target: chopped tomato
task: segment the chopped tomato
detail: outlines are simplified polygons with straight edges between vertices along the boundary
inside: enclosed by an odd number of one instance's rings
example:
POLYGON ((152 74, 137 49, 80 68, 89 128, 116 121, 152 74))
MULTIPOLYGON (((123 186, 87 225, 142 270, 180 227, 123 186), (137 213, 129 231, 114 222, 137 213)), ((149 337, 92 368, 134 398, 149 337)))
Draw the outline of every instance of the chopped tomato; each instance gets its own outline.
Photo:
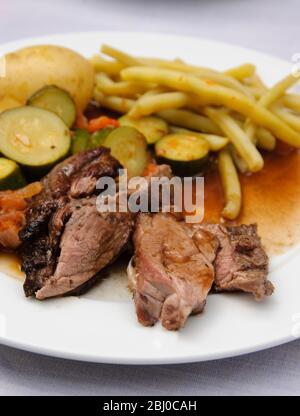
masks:
POLYGON ((26 186, 15 191, 12 191, 14 194, 22 198, 30 198, 35 195, 41 192, 42 188, 42 183, 37 181, 27 185, 28 186, 26 186))
POLYGON ((9 249, 15 249, 19 246, 20 242, 19 237, 19 232, 25 221, 25 216, 23 212, 17 211, 12 213, 6 214, 2 214, 0 217, 0 246, 9 249))
POLYGON ((155 172, 157 168, 157 164, 152 162, 148 164, 145 169, 143 173, 143 176, 149 176, 154 172, 155 172))
POLYGON ((104 116, 100 116, 100 117, 93 119, 91 119, 88 123, 88 130, 91 134, 92 133, 107 127, 114 127, 116 128, 120 126, 118 120, 104 116))
POLYGON ((6 191, 0 192, 0 247, 12 250, 16 249, 20 245, 19 232, 25 221, 25 213, 27 206, 26 199, 31 197, 38 193, 42 190, 42 186, 40 182, 35 182, 23 188, 13 191, 6 191))
POLYGON ((12 194, 9 194, 4 197, 3 198, 0 194, 0 211, 2 211, 6 212, 12 210, 19 211, 23 211, 26 207, 27 206, 26 202, 23 198, 16 196, 12 194))

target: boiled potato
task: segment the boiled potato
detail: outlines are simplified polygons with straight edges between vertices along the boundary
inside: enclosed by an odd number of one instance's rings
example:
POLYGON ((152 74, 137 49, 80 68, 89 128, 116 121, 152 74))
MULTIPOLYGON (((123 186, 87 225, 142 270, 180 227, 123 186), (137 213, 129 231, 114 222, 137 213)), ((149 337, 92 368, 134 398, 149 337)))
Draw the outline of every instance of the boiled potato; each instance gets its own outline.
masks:
POLYGON ((22 103, 8 96, 7 96, 0 98, 0 113, 7 110, 18 107, 22 106, 22 103))
POLYGON ((74 100, 79 111, 85 108, 92 96, 94 81, 94 72, 90 62, 77 53, 64 47, 48 45, 40 45, 21 49, 15 52, 6 55, 6 77, 0 78, 0 102, 5 96, 24 104, 30 96, 43 87, 47 85, 55 85, 68 91, 74 100))

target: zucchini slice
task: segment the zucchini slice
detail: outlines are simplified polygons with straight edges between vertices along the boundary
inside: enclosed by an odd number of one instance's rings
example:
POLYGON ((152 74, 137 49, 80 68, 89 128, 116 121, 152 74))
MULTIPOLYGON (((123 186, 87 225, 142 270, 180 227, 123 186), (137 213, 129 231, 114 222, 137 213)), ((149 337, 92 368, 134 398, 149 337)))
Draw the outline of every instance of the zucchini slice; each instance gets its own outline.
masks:
POLYGON ((0 114, 0 152, 8 158, 15 161, 20 164, 33 170, 37 168, 44 170, 49 168, 58 161, 67 156, 70 146, 70 132, 63 121, 55 114, 49 111, 34 107, 27 106, 5 111, 0 114))
POLYGON ((113 128, 107 127, 95 132, 91 135, 87 130, 81 129, 77 129, 74 133, 72 139, 71 150, 72 154, 78 153, 78 152, 87 150, 88 149, 94 149, 98 147, 103 146, 106 139, 111 132, 112 132, 113 128))
POLYGON ((170 134, 158 141, 155 145, 155 154, 160 162, 169 164, 174 172, 182 176, 187 175, 193 175, 202 172, 206 161, 207 161, 210 149, 208 143, 200 137, 184 133, 179 133, 175 134, 170 134))
POLYGON ((78 152, 87 150, 90 138, 90 135, 88 131, 83 129, 76 129, 74 133, 72 139, 71 150, 72 154, 78 153, 78 152))
POLYGON ((76 117, 76 109, 75 104, 73 100, 68 92, 58 87, 54 86, 47 86, 36 92, 33 96, 31 96, 28 101, 27 104, 31 106, 37 107, 54 112, 56 114, 62 119, 69 128, 74 124, 76 117))
POLYGON ((119 119, 121 126, 130 126, 135 128, 139 131, 144 135, 146 139, 148 144, 152 144, 156 142, 164 136, 168 134, 169 130, 168 125, 165 121, 157 117, 151 116, 143 117, 139 119, 132 119, 126 115, 119 119))
POLYGON ((26 185, 25 179, 17 163, 11 160, 1 157, 0 158, 0 191, 7 190, 14 190, 22 187, 26 185))
POLYGON ((222 149, 227 145, 229 141, 227 137, 221 136, 220 136, 213 134, 201 133, 187 129, 175 126, 170 126, 170 132, 173 133, 184 133, 198 137, 203 139, 208 142, 211 151, 216 152, 220 151, 222 149))
POLYGON ((111 154, 122 164, 124 168, 128 169, 128 176, 133 177, 142 175, 146 167, 148 162, 147 143, 144 136, 135 128, 127 126, 122 126, 112 131, 106 139, 103 145, 111 149, 111 154))
POLYGON ((93 149, 104 145, 104 143, 109 134, 111 133, 114 128, 110 127, 106 127, 108 128, 104 128, 95 132, 91 135, 89 140, 88 147, 89 149, 93 149))

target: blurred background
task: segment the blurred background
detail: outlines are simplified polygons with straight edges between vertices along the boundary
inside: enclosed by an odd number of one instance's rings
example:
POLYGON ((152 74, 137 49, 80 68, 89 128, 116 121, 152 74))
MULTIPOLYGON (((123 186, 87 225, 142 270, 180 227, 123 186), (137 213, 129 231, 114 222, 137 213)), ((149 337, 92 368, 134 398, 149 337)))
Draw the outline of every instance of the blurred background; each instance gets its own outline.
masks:
POLYGON ((232 43, 266 52, 290 60, 293 54, 299 51, 299 38, 300 31, 299 14, 300 0, 234 0, 80 0, 0 0, 0 14, 1 18, 0 33, 0 43, 26 37, 75 31, 115 30, 146 31, 192 35, 232 43))

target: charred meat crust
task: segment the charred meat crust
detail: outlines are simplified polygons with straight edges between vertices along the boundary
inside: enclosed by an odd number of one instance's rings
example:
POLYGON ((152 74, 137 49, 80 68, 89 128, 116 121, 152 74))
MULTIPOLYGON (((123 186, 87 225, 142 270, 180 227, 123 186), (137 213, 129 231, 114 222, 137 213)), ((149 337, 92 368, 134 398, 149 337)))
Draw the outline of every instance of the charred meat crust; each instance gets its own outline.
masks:
MULTIPOLYGON (((22 242, 20 249, 22 268, 26 275, 24 289, 26 296, 32 296, 43 287, 54 274, 58 264, 61 251, 61 240, 66 226, 79 208, 79 206, 90 205, 91 199, 96 193, 96 180, 103 176, 116 177, 121 166, 118 161, 111 156, 108 148, 98 148, 79 153, 67 159, 58 165, 42 180, 43 190, 29 201, 29 206, 26 217, 26 224, 19 234, 22 242)), ((104 246, 98 250, 105 250, 104 246)), ((95 275, 100 270, 95 270, 95 275)))
POLYGON ((88 199, 78 200, 71 204, 71 217, 65 225, 64 230, 60 242, 60 251, 54 273, 36 293, 36 297, 39 299, 62 295, 80 286, 85 283, 115 259, 119 255, 126 244, 130 236, 133 224, 131 213, 98 213, 96 206, 96 196, 88 199))
POLYGON ((215 263, 215 269, 216 273, 215 282, 215 289, 218 291, 242 291, 250 293, 254 296, 257 301, 262 300, 265 296, 269 296, 273 293, 274 288, 271 282, 267 280, 268 270, 268 257, 262 246, 260 238, 257 232, 257 227, 255 223, 250 225, 230 226, 215 226, 215 232, 220 244, 215 263))
POLYGON ((43 191, 30 199, 26 217, 26 224, 20 232, 20 237, 22 241, 26 241, 33 235, 39 232, 48 221, 54 211, 59 207, 67 203, 71 197, 78 197, 83 196, 84 192, 80 192, 80 181, 92 181, 93 187, 88 187, 89 193, 84 196, 92 195, 95 191, 96 183, 94 181, 103 176, 107 176, 116 177, 118 170, 121 166, 118 161, 111 156, 109 149, 101 147, 85 152, 81 152, 67 159, 54 167, 48 175, 42 179, 41 183, 43 187, 43 191), (71 188, 73 186, 73 195, 71 188))

